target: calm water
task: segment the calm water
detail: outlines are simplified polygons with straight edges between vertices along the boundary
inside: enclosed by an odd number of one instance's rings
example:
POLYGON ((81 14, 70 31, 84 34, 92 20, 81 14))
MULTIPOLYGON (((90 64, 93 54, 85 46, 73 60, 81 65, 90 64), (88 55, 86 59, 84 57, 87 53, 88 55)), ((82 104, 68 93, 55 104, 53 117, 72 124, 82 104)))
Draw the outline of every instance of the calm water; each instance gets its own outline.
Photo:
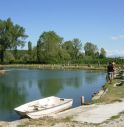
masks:
POLYGON ((66 98, 73 98, 74 102, 73 107, 79 106, 80 104, 80 97, 83 96, 85 97, 85 101, 87 102, 91 101, 91 97, 93 93, 98 91, 102 86, 105 82, 105 72, 100 71, 96 71, 76 70, 71 71, 59 70, 45 70, 25 69, 9 69, 5 75, 1 76, 0 77, 0 120, 5 120, 9 121, 19 119, 20 117, 19 115, 15 113, 13 109, 18 106, 27 102, 37 99, 53 95, 54 96, 56 96, 66 98))

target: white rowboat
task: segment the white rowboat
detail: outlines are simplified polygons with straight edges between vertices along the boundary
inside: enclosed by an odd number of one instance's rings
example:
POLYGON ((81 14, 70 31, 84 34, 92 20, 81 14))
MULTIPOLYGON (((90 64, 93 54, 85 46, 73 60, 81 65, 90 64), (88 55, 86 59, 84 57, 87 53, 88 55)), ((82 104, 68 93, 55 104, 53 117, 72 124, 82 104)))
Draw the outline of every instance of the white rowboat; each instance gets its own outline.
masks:
POLYGON ((48 116, 52 114, 57 113, 70 108, 71 107, 73 103, 73 99, 69 99, 61 98, 53 96, 49 96, 51 97, 48 97, 34 101, 27 103, 15 108, 14 110, 23 117, 26 116, 27 116, 33 119, 42 118, 40 117, 48 116))

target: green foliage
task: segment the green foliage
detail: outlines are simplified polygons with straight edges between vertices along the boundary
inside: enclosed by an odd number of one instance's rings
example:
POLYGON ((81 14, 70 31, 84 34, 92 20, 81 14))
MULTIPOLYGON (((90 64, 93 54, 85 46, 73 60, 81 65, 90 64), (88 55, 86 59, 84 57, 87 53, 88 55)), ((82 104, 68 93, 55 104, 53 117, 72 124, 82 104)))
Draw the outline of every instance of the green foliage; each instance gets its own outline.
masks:
POLYGON ((90 42, 86 42, 84 46, 85 54, 85 55, 90 56, 95 56, 96 52, 97 54, 98 49, 96 45, 90 42))
POLYGON ((37 47, 34 47, 32 51, 32 59, 31 59, 33 63, 36 63, 37 61, 37 47))
MULTIPOLYGON (((1 62, 5 61, 4 60, 4 54, 7 49, 13 49, 17 50, 17 47, 20 46, 24 46, 25 42, 24 39, 28 36, 26 35, 25 34, 25 29, 22 27, 16 24, 15 26, 9 17, 7 20, 0 20, 0 53, 1 57, 0 58, 1 58, 1 62)), ((15 58, 16 56, 16 51, 15 53, 15 58)))
POLYGON ((63 53, 67 54, 65 56, 65 58, 68 62, 74 59, 70 59, 73 58, 74 51, 73 42, 71 41, 67 41, 65 42, 64 43, 62 46, 63 51, 66 51, 63 53))
POLYGON ((43 33, 40 37, 37 43, 37 54, 38 62, 43 63, 56 63, 57 61, 58 53, 60 49, 61 45, 63 39, 57 35, 54 31, 51 31, 47 32, 43 32, 43 33))
POLYGON ((30 56, 32 52, 32 44, 29 40, 28 45, 28 52, 30 56))
POLYGON ((24 53, 22 57, 21 55, 20 62, 27 63, 30 61, 30 57, 29 54, 25 53, 25 55, 24 53))
POLYGON ((53 31, 43 32, 40 36, 37 42, 37 46, 33 47, 32 46, 32 42, 28 41, 28 50, 18 50, 18 47, 22 47, 26 44, 25 39, 28 37, 25 33, 25 29, 19 25, 18 24, 14 24, 10 18, 6 19, 8 20, 0 20, 0 54, 1 64, 2 62, 9 63, 34 63, 53 64, 98 64, 98 65, 102 64, 106 64, 110 61, 114 61, 117 64, 122 64, 124 63, 124 59, 116 58, 106 58, 106 52, 104 48, 101 48, 100 51, 98 50, 97 45, 96 45, 91 42, 86 42, 83 50, 81 41, 77 38, 67 41, 64 42, 62 37, 60 37, 57 33, 53 31), (84 50, 85 52, 86 53, 81 52, 84 50))
POLYGON ((74 55, 74 59, 77 59, 79 55, 82 48, 82 44, 80 40, 78 38, 74 38, 76 39, 73 39, 72 43, 73 42, 74 55))
POLYGON ((10 51, 6 51, 5 54, 5 58, 4 62, 7 63, 14 63, 15 62, 15 58, 12 52, 10 51))
POLYGON ((28 50, 29 60, 32 61, 32 44, 29 40, 28 45, 28 50))
POLYGON ((100 53, 100 58, 105 58, 106 56, 106 52, 104 48, 101 48, 100 53))
POLYGON ((82 49, 82 45, 80 40, 77 38, 73 39, 72 41, 68 41, 64 42, 63 46, 62 44, 62 49, 66 52, 66 56, 65 59, 70 63, 75 63, 79 61, 79 58, 82 58, 78 56, 82 53, 81 52, 80 50, 82 49))

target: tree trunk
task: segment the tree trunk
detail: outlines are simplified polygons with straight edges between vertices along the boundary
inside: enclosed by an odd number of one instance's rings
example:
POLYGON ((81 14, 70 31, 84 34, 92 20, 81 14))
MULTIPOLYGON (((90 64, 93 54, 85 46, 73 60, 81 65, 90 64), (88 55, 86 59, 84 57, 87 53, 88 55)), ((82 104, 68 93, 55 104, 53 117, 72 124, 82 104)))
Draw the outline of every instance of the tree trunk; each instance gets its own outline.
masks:
POLYGON ((4 50, 2 50, 0 51, 0 55, 1 63, 5 62, 4 61, 4 50))
POLYGON ((17 46, 15 46, 14 51, 14 56, 17 61, 17 46))

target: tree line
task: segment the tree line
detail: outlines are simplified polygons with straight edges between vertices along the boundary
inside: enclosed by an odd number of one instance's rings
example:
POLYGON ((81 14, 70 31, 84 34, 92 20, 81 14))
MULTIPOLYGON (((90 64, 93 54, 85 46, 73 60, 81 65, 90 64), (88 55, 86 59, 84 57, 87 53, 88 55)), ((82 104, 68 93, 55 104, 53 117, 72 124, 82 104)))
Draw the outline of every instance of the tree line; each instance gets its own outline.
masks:
POLYGON ((91 42, 86 42, 83 47, 81 40, 77 38, 71 39, 73 40, 64 41, 64 38, 58 35, 56 32, 52 31, 44 32, 40 35, 38 40, 37 41, 37 45, 33 47, 31 41, 28 42, 25 41, 28 36, 25 32, 25 28, 17 24, 14 24, 10 18, 6 19, 8 20, 0 20, 0 62, 3 63, 32 63, 51 64, 88 64, 92 63, 96 64, 96 63, 100 64, 106 63, 108 58, 106 58, 106 52, 104 48, 98 49, 97 45, 91 42), (24 47, 26 43, 28 43, 28 49, 26 50, 18 50, 19 47, 24 47))

